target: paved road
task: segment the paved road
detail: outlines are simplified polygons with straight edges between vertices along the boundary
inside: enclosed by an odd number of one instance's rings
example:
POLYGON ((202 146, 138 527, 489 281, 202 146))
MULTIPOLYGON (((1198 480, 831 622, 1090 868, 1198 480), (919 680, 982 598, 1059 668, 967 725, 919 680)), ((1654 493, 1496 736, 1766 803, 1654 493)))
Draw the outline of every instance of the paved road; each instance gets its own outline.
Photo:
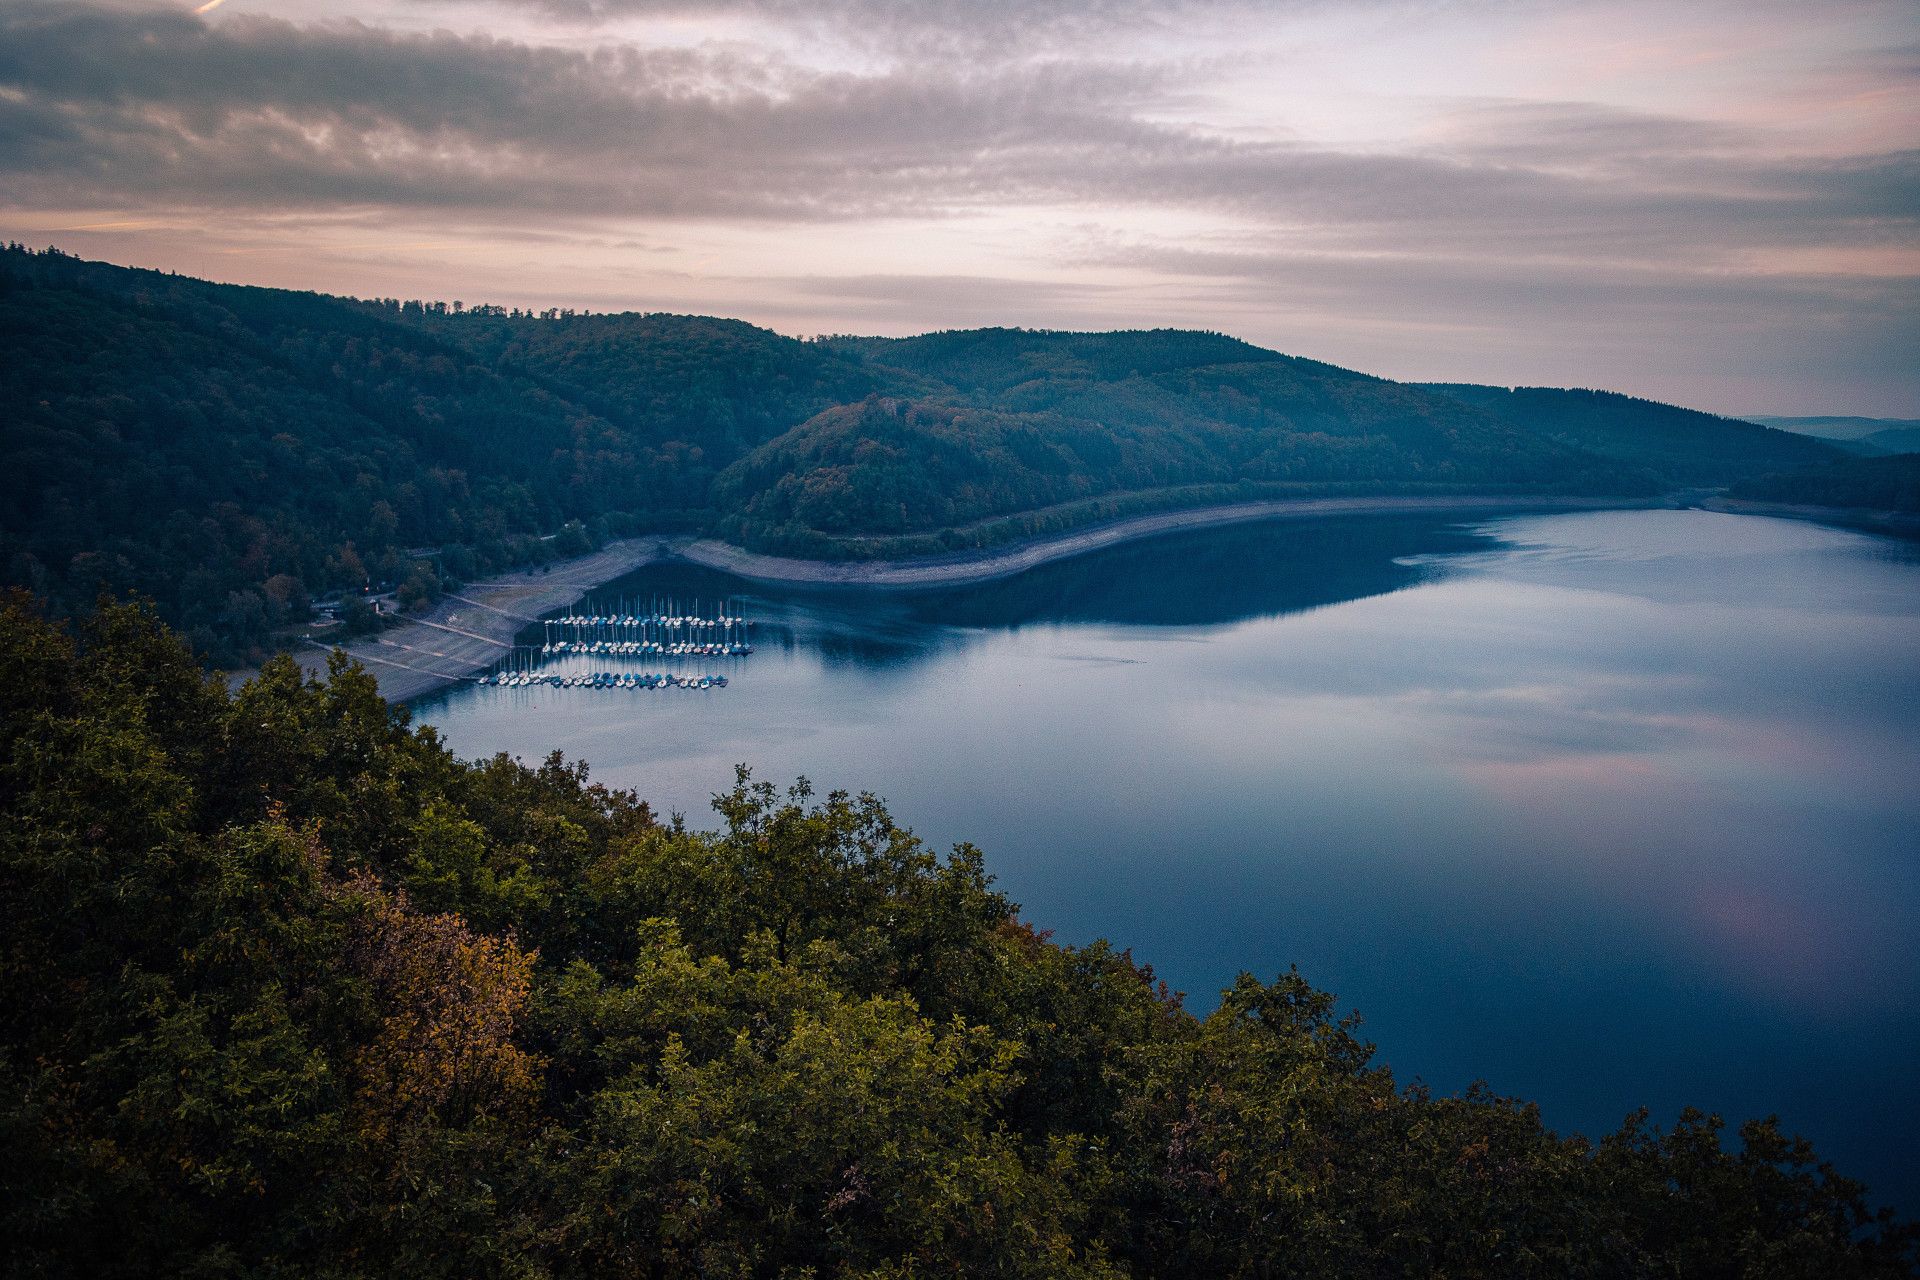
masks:
MULTIPOLYGON (((571 605, 602 584, 669 555, 684 539, 644 537, 612 543, 593 554, 549 566, 546 571, 509 574, 466 586, 459 595, 448 594, 418 618, 345 647, 350 655, 365 662, 389 701, 405 701, 492 667, 509 647, 526 620, 571 605)), ((293 656, 307 671, 323 675, 330 647, 311 643, 293 656)))

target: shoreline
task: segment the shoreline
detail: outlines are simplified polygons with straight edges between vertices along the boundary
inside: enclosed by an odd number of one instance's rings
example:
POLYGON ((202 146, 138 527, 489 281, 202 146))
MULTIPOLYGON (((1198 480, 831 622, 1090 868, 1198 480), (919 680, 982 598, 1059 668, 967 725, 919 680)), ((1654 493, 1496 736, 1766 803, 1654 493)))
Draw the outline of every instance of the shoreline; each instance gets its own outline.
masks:
POLYGON ((1806 521, 1907 540, 1920 540, 1920 514, 1870 508, 1833 507, 1808 504, 1794 504, 1717 496, 1704 499, 1696 504, 1703 509, 1728 514, 1737 514, 1806 521))
POLYGON ((1660 508, 1676 505, 1671 495, 1652 498, 1489 495, 1389 496, 1378 497, 1278 499, 1149 513, 1010 544, 905 560, 823 561, 764 555, 709 538, 692 541, 676 549, 677 558, 754 581, 811 586, 903 590, 974 584, 1012 576, 1038 566, 1128 542, 1179 532, 1243 523, 1359 515, 1445 514, 1458 515, 1660 508))
MULTIPOLYGON (((1185 531, 1274 520, 1425 514, 1461 516, 1694 507, 1726 513, 1803 519, 1907 537, 1920 533, 1920 519, 1900 515, 1671 494, 1653 498, 1490 495, 1400 496, 1270 500, 1151 513, 1007 545, 906 560, 818 561, 759 554, 724 542, 685 535, 646 535, 616 541, 587 556, 472 583, 390 629, 339 647, 365 665, 390 703, 408 702, 477 675, 510 651, 515 634, 542 615, 575 603, 606 583, 654 563, 678 559, 756 582, 806 587, 903 591, 986 582, 1124 543, 1185 531)), ((310 640, 291 655, 308 674, 323 675, 333 645, 310 640)), ((235 684, 252 672, 230 673, 235 684)))
MULTIPOLYGON (((373 673, 386 700, 400 704, 474 676, 511 651, 513 639, 524 626, 539 621, 540 615, 578 602, 604 583, 669 557, 686 536, 653 535, 619 540, 585 556, 552 564, 541 570, 513 572, 466 585, 459 593, 445 594, 426 611, 374 635, 338 645, 309 640, 290 654, 309 675, 323 675, 330 652, 338 646, 373 673)), ((230 673, 236 683, 251 672, 230 673)))
MULTIPOLYGON (((904 590, 985 582, 1114 545, 1175 532, 1276 519, 1313 519, 1347 515, 1451 514, 1460 515, 1647 508, 1673 505, 1671 498, 1579 498, 1503 495, 1385 496, 1366 498, 1279 499, 1151 513, 1012 544, 908 560, 816 561, 762 555, 720 541, 684 535, 644 535, 611 543, 596 552, 538 570, 509 573, 470 584, 388 630, 340 646, 309 640, 291 655, 309 675, 323 675, 331 649, 341 647, 373 675, 388 702, 405 703, 473 677, 511 650, 513 637, 542 614, 574 604, 605 583, 655 563, 677 559, 757 582, 801 586, 904 590)), ((228 676, 234 684, 252 673, 239 671, 228 676)))

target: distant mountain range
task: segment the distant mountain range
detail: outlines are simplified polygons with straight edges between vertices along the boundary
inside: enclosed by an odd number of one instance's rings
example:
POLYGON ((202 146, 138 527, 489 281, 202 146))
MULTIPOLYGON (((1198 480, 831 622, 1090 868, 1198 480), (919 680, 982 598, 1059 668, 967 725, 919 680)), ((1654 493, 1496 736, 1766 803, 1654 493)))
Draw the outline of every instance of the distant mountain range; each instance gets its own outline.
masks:
POLYGON ((1911 453, 1920 453, 1920 419, 1891 419, 1856 417, 1797 417, 1751 416, 1747 420, 1777 429, 1830 441, 1849 451, 1869 456, 1911 453))
POLYGON ((0 410, 8 425, 0 446, 0 560, 7 578, 73 610, 101 591, 144 593, 216 661, 257 655, 277 627, 303 616, 308 598, 374 581, 422 595, 451 580, 584 549, 600 538, 648 530, 703 529, 755 549, 824 557, 962 548, 1145 510, 1287 495, 1468 492, 1642 495, 1820 467, 1846 456, 1829 440, 1599 391, 1401 384, 1199 331, 1068 333, 989 328, 900 339, 841 337, 801 342, 735 320, 652 314, 586 315, 339 297, 219 284, 13 247, 0 252, 0 410))

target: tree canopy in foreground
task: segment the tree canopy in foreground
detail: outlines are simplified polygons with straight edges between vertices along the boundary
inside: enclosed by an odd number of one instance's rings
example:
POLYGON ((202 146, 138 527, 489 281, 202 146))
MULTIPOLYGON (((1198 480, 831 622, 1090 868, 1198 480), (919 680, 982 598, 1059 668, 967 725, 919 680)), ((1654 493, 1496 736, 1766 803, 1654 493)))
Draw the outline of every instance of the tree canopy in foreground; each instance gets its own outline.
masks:
POLYGON ((660 819, 636 796, 591 784, 583 764, 459 761, 343 659, 318 683, 281 658, 236 693, 202 674, 188 648, 139 608, 105 605, 71 636, 17 594, 0 611, 13 677, 1 683, 0 983, 0 1267, 16 1276, 1015 1277, 1825 1277, 1913 1275, 1916 1237, 1769 1120, 1746 1123, 1729 1149, 1719 1119, 1689 1111, 1666 1131, 1637 1116, 1599 1143, 1552 1134, 1532 1106, 1477 1090, 1445 1098, 1400 1085, 1332 1002, 1298 975, 1243 976, 1199 1017, 1121 950, 1059 945, 1021 919, 967 846, 936 856, 869 797, 780 792, 741 773, 710 833, 660 819))

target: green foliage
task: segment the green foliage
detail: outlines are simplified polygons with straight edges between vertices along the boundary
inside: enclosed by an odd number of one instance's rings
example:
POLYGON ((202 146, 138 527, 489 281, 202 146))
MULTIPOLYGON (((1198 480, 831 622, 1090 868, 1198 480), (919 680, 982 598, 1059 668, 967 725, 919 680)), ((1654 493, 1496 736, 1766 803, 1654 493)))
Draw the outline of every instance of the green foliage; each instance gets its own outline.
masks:
POLYGON ((1532 435, 1653 470, 1670 484, 1721 486, 1770 471, 1811 465, 1842 456, 1828 443, 1757 424, 1604 391, 1526 387, 1507 388, 1461 384, 1433 384, 1428 388, 1480 409, 1532 435))
POLYGON ((289 1275, 773 1277, 1520 1276, 1911 1276, 1920 1242, 1770 1121, 1746 1125, 1729 1151, 1717 1119, 1689 1113, 1664 1133, 1637 1116, 1599 1145, 1554 1136, 1530 1107, 1478 1091, 1444 1099, 1399 1086, 1328 997, 1291 972, 1268 984, 1244 975, 1205 1018, 1108 945, 1061 947, 1020 921, 969 847, 935 856, 870 798, 776 790, 745 775, 716 800, 718 832, 660 823, 635 796, 594 785, 577 763, 459 762, 343 659, 319 682, 277 659, 237 693, 201 676, 188 649, 140 609, 106 604, 72 638, 18 594, 0 608, 0 638, 17 669, 0 688, 0 911, 0 1231, 8 1276, 289 1275))
POLYGON ((489 567, 533 557, 539 531, 555 526, 570 500, 572 412, 527 380, 498 374, 443 344, 317 295, 242 289, 10 250, 0 257, 0 336, 10 353, 0 370, 0 402, 8 419, 2 458, 12 480, 0 505, 0 538, 11 581, 47 590, 70 612, 100 590, 144 592, 216 660, 243 659, 281 625, 306 621, 295 605, 300 597, 407 577, 406 546, 447 541, 473 544, 489 567))
POLYGON ((708 487, 714 474, 747 451, 833 404, 859 399, 882 385, 872 373, 818 345, 788 339, 737 320, 656 314, 509 316, 494 308, 456 313, 391 305, 383 313, 458 346, 491 367, 521 370, 566 399, 589 410, 614 430, 601 430, 580 465, 590 471, 611 470, 630 495, 616 509, 652 512, 708 508, 708 487))
POLYGON ((426 562, 416 562, 410 570, 407 577, 395 591, 394 596, 396 603, 403 609, 413 609, 421 607, 435 600, 442 590, 442 584, 438 576, 426 562))
MULTIPOLYGON (((1814 459, 1783 453, 1772 431, 1622 398, 1558 392, 1508 392, 1400 385, 1201 332, 1077 334, 991 329, 899 339, 794 340, 736 321, 674 315, 529 313, 229 286, 11 247, 0 251, 1 461, 0 568, 71 617, 101 592, 144 594, 213 663, 256 662, 306 621, 308 601, 379 587, 418 607, 449 582, 584 552, 606 537, 683 527, 721 533, 757 548, 811 555, 912 554, 980 546, 1136 511, 1262 496, 1460 491, 1640 494, 1729 472, 1748 448, 1770 471, 1814 459), (1544 432, 1533 418, 1543 395, 1560 425, 1544 432)), ((373 624, 349 604, 352 633, 373 624)))
POLYGON ((1248 497, 1339 491, 1496 491, 1642 493, 1658 489, 1654 474, 1499 421, 1448 396, 1270 352, 1215 335, 1175 331, 1075 334, 996 329, 901 339, 837 339, 832 348, 922 382, 914 399, 876 397, 826 411, 749 453, 720 476, 713 491, 722 533, 750 546, 802 555, 878 554, 874 541, 939 531, 946 549, 983 544, 973 533, 1019 513, 1087 511, 1091 501, 1163 491, 1166 505, 1220 499, 1222 489, 1246 488, 1248 497))
POLYGON ((0 416, 0 460, 10 479, 0 498, 0 561, 9 582, 35 589, 72 614, 101 590, 144 593, 216 663, 260 658, 278 629, 305 621, 304 599, 375 583, 402 589, 409 604, 428 598, 436 584, 415 576, 409 548, 459 546, 463 573, 485 572, 591 550, 589 527, 614 534, 681 523, 704 505, 711 474, 746 448, 869 384, 827 351, 733 322, 626 316, 526 322, 206 282, 10 248, 0 251, 0 416))
POLYGON ((1907 453, 1890 456, 1834 459, 1812 467, 1760 476, 1740 482, 1730 490, 1733 496, 1752 500, 1911 513, 1920 512, 1920 454, 1907 453))

